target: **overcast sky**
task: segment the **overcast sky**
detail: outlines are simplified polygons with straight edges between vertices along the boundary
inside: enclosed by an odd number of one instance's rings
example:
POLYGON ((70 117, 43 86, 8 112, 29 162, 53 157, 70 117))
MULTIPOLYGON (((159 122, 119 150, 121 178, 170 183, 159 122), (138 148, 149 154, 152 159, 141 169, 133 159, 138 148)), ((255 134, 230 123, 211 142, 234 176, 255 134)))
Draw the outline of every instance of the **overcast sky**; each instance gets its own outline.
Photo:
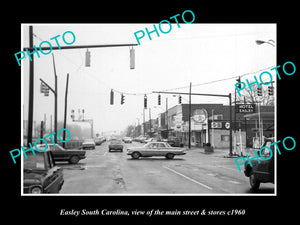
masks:
MULTIPOLYGON (((65 87, 67 73, 69 73, 68 114, 68 124, 72 123, 71 118, 71 109, 75 109, 75 117, 78 109, 85 109, 85 119, 93 119, 95 132, 119 130, 124 130, 127 125, 136 124, 138 120, 142 121, 143 103, 144 94, 148 95, 148 107, 151 107, 152 118, 156 118, 165 108, 165 97, 169 98, 169 107, 178 104, 178 98, 171 95, 162 95, 162 106, 157 107, 157 94, 148 94, 154 91, 158 91, 174 89, 173 91, 187 92, 188 88, 178 88, 188 87, 190 82, 194 85, 191 91, 201 93, 224 94, 234 93, 235 78, 203 85, 198 85, 210 82, 251 73, 243 78, 251 78, 259 73, 252 73, 276 65, 276 47, 267 44, 257 45, 254 40, 276 40, 276 24, 181 24, 179 29, 176 24, 172 24, 172 30, 167 34, 160 33, 160 38, 153 32, 151 41, 147 36, 140 40, 141 45, 135 46, 135 69, 131 70, 129 66, 129 47, 105 48, 98 48, 88 49, 91 53, 91 67, 85 67, 85 55, 86 49, 60 50, 53 51, 55 58, 58 81, 58 120, 63 120, 65 87), (115 105, 109 105, 110 89, 115 89, 115 105), (125 93, 125 104, 120 104, 121 98, 119 92, 125 93)), ((135 31, 154 28, 152 24, 33 24, 34 45, 38 46, 43 41, 49 41, 55 46, 55 41, 50 39, 67 31, 71 31, 76 35, 76 40, 73 45, 112 44, 137 43, 134 36, 135 31)), ((54 74, 52 56, 40 54, 40 59, 35 55, 34 74, 34 120, 39 121, 43 120, 45 113, 47 117, 47 126, 49 126, 50 114, 54 115, 54 97, 52 93, 47 97, 40 93, 40 77, 54 88, 54 74)), ((23 95, 23 110, 24 119, 28 120, 28 93, 29 71, 29 57, 22 61, 23 95)), ((221 103, 228 104, 228 99, 213 97, 192 97, 192 103, 221 103)), ((29 42, 28 24, 23 24, 22 47, 27 47, 29 42)), ((183 103, 187 103, 188 96, 183 96, 183 103)), ((60 45, 64 46, 62 39, 58 38, 60 45)), ((146 120, 148 120, 149 113, 147 109, 146 120)))

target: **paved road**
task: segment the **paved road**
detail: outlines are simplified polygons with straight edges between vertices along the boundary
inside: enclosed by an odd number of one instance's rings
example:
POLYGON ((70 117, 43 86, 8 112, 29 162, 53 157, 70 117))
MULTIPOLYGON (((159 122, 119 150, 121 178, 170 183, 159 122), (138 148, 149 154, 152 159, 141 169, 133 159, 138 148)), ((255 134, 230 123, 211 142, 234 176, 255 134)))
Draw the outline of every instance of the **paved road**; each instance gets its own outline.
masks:
MULTIPOLYGON (((177 156, 172 160, 168 160, 163 157, 140 158, 139 160, 134 160, 124 152, 108 152, 108 142, 98 145, 95 150, 87 150, 87 158, 81 161, 76 165, 72 165, 60 163, 59 165, 64 167, 64 174, 65 182, 60 193, 67 194, 164 194, 240 194, 251 193, 248 178, 241 172, 239 172, 233 159, 224 158, 223 156, 229 153, 225 151, 223 152, 217 151, 212 154, 204 154, 202 149, 189 150, 186 155, 181 156, 177 156)), ((262 184, 259 193, 274 193, 274 184, 262 184)), ((126 146, 137 146, 142 144, 136 143, 126 144, 126 146)))

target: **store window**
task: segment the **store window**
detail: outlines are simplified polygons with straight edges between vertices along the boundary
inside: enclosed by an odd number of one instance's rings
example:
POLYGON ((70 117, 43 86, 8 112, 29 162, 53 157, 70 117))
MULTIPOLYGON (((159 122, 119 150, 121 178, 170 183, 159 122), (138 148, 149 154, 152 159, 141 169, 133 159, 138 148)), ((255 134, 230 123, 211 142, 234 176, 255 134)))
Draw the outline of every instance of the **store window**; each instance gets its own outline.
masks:
POLYGON ((221 141, 228 142, 229 142, 229 135, 221 135, 221 141))

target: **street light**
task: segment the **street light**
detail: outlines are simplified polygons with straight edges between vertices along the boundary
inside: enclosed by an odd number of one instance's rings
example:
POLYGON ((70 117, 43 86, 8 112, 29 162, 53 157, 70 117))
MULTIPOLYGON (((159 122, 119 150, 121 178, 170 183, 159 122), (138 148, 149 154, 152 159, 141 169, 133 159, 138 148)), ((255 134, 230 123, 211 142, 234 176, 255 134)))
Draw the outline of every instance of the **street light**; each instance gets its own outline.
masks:
POLYGON ((274 40, 271 39, 267 41, 259 40, 257 40, 255 41, 257 45, 260 45, 265 43, 268 44, 273 45, 271 46, 275 47, 274 42, 275 44, 274 40))

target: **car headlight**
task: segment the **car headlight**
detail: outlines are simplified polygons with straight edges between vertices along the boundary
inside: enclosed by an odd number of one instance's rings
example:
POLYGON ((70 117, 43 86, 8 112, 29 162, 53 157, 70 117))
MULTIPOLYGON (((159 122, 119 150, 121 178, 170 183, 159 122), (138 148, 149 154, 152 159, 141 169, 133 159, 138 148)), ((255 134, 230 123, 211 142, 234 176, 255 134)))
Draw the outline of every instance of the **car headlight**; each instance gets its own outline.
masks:
POLYGON ((41 194, 42 193, 42 189, 39 187, 34 187, 31 189, 31 193, 34 194, 41 194))

